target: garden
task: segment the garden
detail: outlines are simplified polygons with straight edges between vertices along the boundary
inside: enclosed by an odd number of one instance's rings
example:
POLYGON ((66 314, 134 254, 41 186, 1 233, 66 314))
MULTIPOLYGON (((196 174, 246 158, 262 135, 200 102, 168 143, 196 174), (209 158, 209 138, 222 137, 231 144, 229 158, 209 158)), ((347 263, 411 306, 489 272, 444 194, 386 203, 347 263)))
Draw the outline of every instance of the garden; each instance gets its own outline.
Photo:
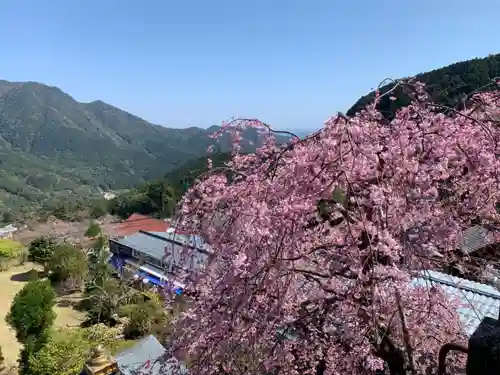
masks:
POLYGON ((90 350, 97 345, 103 345, 112 355, 133 345, 137 339, 152 333, 162 341, 169 333, 170 314, 165 310, 162 296, 145 288, 141 289, 116 276, 108 263, 107 238, 98 231, 95 227, 88 237, 94 237, 91 248, 83 249, 68 242, 60 241, 48 236, 39 237, 31 242, 27 250, 20 246, 3 246, 10 259, 24 259, 22 265, 14 265, 0 273, 2 284, 0 291, 0 315, 6 323, 0 326, 0 344, 3 354, 3 365, 12 368, 16 366, 22 374, 40 375, 51 374, 74 374, 80 370, 90 350))

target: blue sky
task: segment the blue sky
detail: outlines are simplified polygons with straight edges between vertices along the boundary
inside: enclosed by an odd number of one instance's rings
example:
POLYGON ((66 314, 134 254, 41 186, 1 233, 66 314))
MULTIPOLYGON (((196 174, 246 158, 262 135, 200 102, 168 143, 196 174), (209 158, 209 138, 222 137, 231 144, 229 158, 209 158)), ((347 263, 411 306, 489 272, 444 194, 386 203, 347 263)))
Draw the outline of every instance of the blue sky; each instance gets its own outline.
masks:
POLYGON ((422 0, 416 1, 376 0, 225 0, 142 0, 0 0, 0 79, 20 81, 30 80, 57 86, 80 101, 102 100, 159 124, 176 127, 216 125, 232 116, 255 116, 279 128, 298 129, 318 129, 327 117, 338 111, 343 111, 386 77, 398 78, 437 68, 458 61, 500 52, 500 30, 497 25, 500 0, 422 0))

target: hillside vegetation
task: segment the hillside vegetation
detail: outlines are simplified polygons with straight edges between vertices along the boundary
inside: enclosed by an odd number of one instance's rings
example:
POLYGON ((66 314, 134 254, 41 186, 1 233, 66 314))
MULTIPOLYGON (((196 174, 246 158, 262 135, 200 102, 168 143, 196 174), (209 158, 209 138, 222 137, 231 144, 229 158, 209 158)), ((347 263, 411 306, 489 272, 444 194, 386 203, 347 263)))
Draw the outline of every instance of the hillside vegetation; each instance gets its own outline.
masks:
MULTIPOLYGON (((57 88, 34 82, 9 82, 0 80, 0 212, 8 210, 31 212, 35 206, 39 208, 57 205, 60 200, 69 200, 73 202, 89 197, 103 190, 131 188, 145 181, 157 178, 187 162, 206 154, 207 147, 215 142, 209 136, 219 128, 214 126, 208 129, 195 128, 173 129, 152 124, 136 116, 100 101, 81 103, 57 88)), ((254 143, 258 135, 248 131, 243 137, 254 143)), ((227 136, 219 146, 221 150, 228 149, 229 141, 227 136)), ((253 149, 248 141, 246 146, 253 149)))
MULTIPOLYGON (((170 215, 175 204, 196 179, 208 170, 206 156, 190 161, 166 174, 163 179, 158 179, 142 184, 113 200, 110 207, 111 212, 120 216, 125 217, 135 212, 163 216, 170 215), (157 191, 163 191, 162 198, 166 201, 162 201, 157 191)), ((481 59, 475 59, 457 63, 427 73, 419 74, 416 78, 425 83, 428 91, 435 102, 453 108, 459 107, 462 100, 472 93, 480 89, 487 90, 495 90, 499 87, 493 83, 495 77, 500 76, 500 54, 481 59)), ((392 117, 398 109, 409 104, 411 100, 402 87, 394 92, 395 100, 390 100, 388 96, 382 98, 379 103, 378 108, 388 118, 392 117)), ((374 100, 375 93, 371 93, 358 100, 352 108, 348 111, 348 115, 353 115, 374 100)), ((214 167, 220 166, 230 159, 230 155, 226 153, 219 153, 212 158, 214 167)), ((393 85, 386 85, 379 90, 382 94, 393 88, 393 85)))
MULTIPOLYGON (((417 75, 416 79, 426 84, 426 89, 434 102, 452 108, 460 108, 461 104, 469 95, 478 90, 498 90, 498 85, 493 84, 496 77, 500 77, 500 53, 483 58, 478 58, 466 61, 455 63, 445 67, 417 75)), ((392 118, 397 110, 402 107, 406 106, 411 102, 408 94, 403 87, 398 87, 394 93, 395 101, 391 100, 389 96, 382 97, 376 108, 387 118, 392 118)), ((373 101, 376 92, 372 92, 360 98, 347 112, 350 117, 373 101)), ((394 84, 389 84, 380 88, 380 95, 394 88, 394 84)))
MULTIPOLYGON (((207 157, 203 157, 189 161, 179 168, 167 173, 163 178, 150 181, 144 183, 119 195, 114 199, 109 202, 100 202, 105 205, 97 212, 107 212, 125 218, 129 216, 133 213, 138 213, 162 217, 167 217, 173 214, 177 203, 190 186, 201 176, 208 171, 208 164, 207 157)), ((232 158, 229 153, 215 154, 212 158, 213 167, 219 167, 232 158)))
MULTIPOLYGON (((155 214, 162 213, 166 214, 172 210, 172 204, 155 206, 144 196, 153 196, 161 191, 161 199, 177 200, 191 180, 198 175, 196 170, 206 170, 206 148, 214 142, 209 136, 219 127, 175 129, 155 125, 101 101, 81 103, 57 88, 33 82, 16 82, 0 81, 0 213, 10 211, 27 215, 36 210, 46 214, 53 213, 64 219, 74 219, 73 213, 89 207, 89 202, 99 197, 101 190, 127 190, 113 204, 112 210, 122 215, 133 209, 155 214)), ((447 107, 458 108, 466 97, 477 90, 495 90, 499 87, 491 83, 500 75, 500 54, 457 63, 416 76, 425 86, 434 101, 447 107)), ((392 118, 398 109, 409 104, 410 99, 403 86, 394 91, 395 101, 386 96, 382 97, 377 107, 388 119, 392 118)), ((244 132, 243 151, 253 151, 260 141, 254 130, 244 132)), ((375 98, 374 91, 358 100, 346 113, 352 116, 375 98)), ((223 160, 227 160, 225 153, 229 148, 229 137, 224 137, 217 148, 223 160)), ((382 94, 394 87, 392 83, 379 88, 382 94)), ((99 203, 95 214, 111 208, 99 203)))

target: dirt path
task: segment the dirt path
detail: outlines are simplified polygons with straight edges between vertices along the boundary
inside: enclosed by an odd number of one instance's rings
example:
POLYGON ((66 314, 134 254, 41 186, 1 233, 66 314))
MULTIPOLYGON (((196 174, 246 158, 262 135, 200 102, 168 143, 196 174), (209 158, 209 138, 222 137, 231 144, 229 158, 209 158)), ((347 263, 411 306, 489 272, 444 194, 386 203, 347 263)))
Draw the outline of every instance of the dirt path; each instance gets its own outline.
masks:
MULTIPOLYGON (((5 321, 5 317, 9 310, 13 299, 17 292, 21 290, 25 282, 21 275, 35 267, 32 263, 26 263, 25 265, 12 268, 6 271, 0 273, 0 345, 7 364, 14 363, 17 359, 19 354, 20 346, 15 337, 14 333, 5 321)), ((65 327, 78 325, 83 317, 83 314, 76 311, 68 307, 58 307, 54 308, 57 314, 56 323, 57 326, 65 327)))

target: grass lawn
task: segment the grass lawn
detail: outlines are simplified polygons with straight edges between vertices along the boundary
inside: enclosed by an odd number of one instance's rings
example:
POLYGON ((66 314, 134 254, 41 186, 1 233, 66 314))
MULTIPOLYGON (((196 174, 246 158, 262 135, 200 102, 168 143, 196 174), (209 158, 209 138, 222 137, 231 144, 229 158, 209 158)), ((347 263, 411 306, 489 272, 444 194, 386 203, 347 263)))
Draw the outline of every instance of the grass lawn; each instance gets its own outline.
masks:
MULTIPOLYGON (((13 364, 17 359, 19 354, 20 346, 15 337, 14 333, 5 321, 5 317, 9 310, 13 299, 17 292, 21 291, 27 280, 22 276, 34 268, 40 269, 40 267, 28 262, 23 265, 10 268, 9 270, 0 272, 0 345, 2 349, 6 364, 13 364)), ((57 314, 56 322, 56 326, 64 327, 79 325, 83 318, 84 314, 76 311, 69 307, 61 307, 57 306, 55 310, 57 314)))

